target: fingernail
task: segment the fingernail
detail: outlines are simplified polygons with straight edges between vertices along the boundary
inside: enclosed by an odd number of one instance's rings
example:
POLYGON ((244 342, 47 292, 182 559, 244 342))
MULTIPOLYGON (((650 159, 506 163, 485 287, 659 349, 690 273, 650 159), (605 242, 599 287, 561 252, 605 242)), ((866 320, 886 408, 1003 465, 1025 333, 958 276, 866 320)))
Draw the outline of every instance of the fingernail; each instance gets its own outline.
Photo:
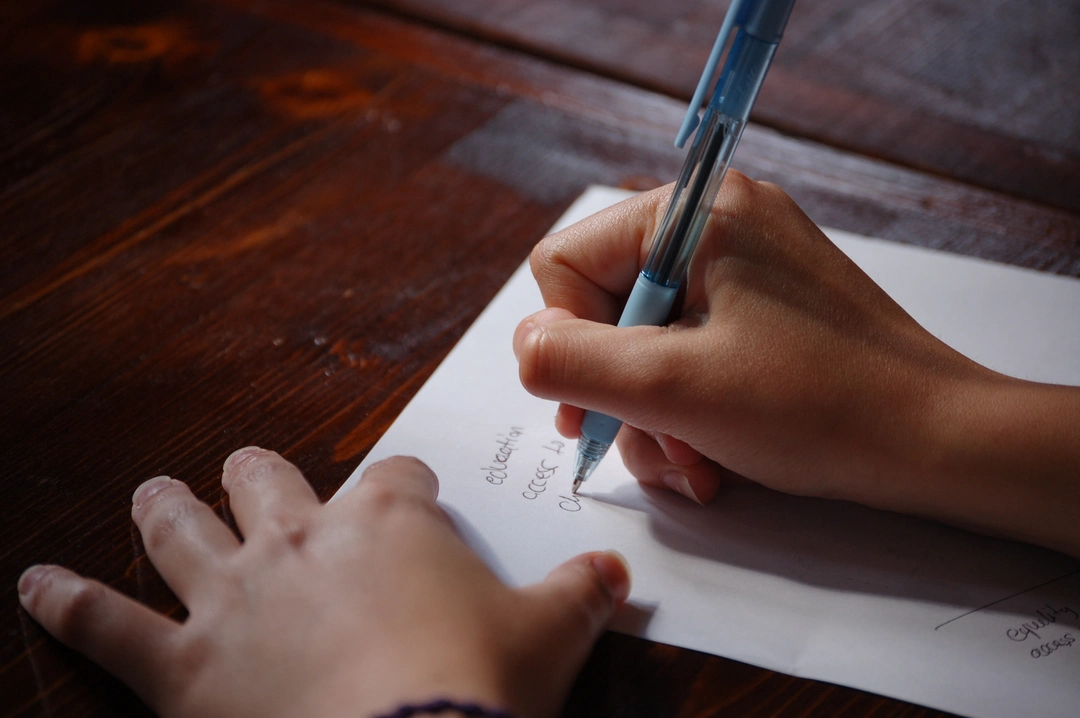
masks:
POLYGON ((167 476, 159 476, 150 479, 141 484, 135 491, 132 496, 132 504, 137 507, 141 505, 154 495, 158 493, 172 484, 172 479, 167 476))
POLYGON ((50 566, 40 565, 35 565, 28 568, 23 572, 18 581, 17 586, 18 593, 21 598, 29 595, 40 581, 50 570, 50 566))
POLYGON ((631 582, 630 569, 626 559, 618 551, 609 550, 604 552, 596 554, 590 561, 591 565, 608 589, 616 603, 622 603, 627 599, 630 593, 631 582))
POLYGON ((663 483, 669 488, 679 493, 698 504, 703 506, 704 504, 693 491, 687 477, 682 473, 675 471, 666 472, 662 477, 663 483))
POLYGON ((246 458, 262 451, 261 447, 253 446, 249 446, 237 450, 231 453, 224 463, 223 470, 227 472, 232 467, 246 458))

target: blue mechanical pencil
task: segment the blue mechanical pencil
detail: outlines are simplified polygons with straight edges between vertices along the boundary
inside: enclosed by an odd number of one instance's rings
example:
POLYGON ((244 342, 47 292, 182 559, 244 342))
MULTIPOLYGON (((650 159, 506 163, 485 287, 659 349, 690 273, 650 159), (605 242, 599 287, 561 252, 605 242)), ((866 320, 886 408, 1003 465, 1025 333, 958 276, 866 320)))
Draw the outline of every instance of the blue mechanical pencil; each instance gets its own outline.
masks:
MULTIPOLYGON (((675 143, 680 149, 693 131, 698 130, 665 214, 655 233, 649 255, 624 308, 618 326, 661 325, 667 319, 734 152, 773 57, 795 0, 733 0, 675 143), (736 31, 727 58, 703 117, 699 121, 698 110, 729 38, 736 31)), ((578 443, 573 486, 574 493, 596 468, 612 444, 623 422, 605 414, 589 411, 585 414, 578 443)))

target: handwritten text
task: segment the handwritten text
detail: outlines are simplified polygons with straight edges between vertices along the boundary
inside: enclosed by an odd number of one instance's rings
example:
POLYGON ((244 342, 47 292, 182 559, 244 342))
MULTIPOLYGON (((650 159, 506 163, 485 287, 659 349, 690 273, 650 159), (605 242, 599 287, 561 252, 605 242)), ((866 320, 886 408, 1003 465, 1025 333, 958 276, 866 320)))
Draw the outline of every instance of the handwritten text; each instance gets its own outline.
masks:
POLYGON ((553 477, 558 467, 557 465, 549 465, 546 459, 542 459, 527 487, 527 490, 522 494, 526 499, 533 500, 546 490, 548 481, 553 477))
MULTIPOLYGON (((1023 622, 1019 627, 1010 628, 1006 630, 1006 635, 1010 640, 1020 642, 1032 638, 1036 641, 1043 641, 1042 633, 1050 626, 1054 625, 1061 619, 1071 618, 1074 623, 1078 620, 1078 614, 1076 610, 1067 606, 1056 607, 1048 603, 1038 610, 1032 620, 1023 622)), ((1071 647, 1077 640, 1072 633, 1066 633, 1059 638, 1050 639, 1030 649, 1030 657, 1037 658, 1048 656, 1059 649, 1071 647)))
POLYGON ((518 447, 518 442, 524 431, 523 427, 512 427, 507 434, 498 434, 496 440, 497 448, 493 459, 488 466, 482 467, 481 471, 486 472, 485 479, 488 483, 495 485, 502 485, 508 477, 508 468, 511 455, 518 447))
POLYGON ((1072 618, 1075 622, 1079 616, 1075 610, 1067 606, 1055 608, 1049 603, 1038 610, 1034 619, 1023 623, 1017 628, 1011 628, 1006 631, 1007 637, 1014 641, 1024 641, 1031 637, 1041 641, 1041 637, 1038 632, 1047 626, 1057 623, 1059 616, 1072 618))

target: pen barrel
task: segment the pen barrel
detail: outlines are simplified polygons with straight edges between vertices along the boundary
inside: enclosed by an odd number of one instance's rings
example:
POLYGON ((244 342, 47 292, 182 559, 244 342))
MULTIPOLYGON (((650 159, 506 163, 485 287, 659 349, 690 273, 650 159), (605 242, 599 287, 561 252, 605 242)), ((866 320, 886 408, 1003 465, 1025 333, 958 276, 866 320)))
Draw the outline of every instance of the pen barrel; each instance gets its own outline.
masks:
POLYGON ((773 43, 779 43, 796 0, 753 0, 745 1, 740 4, 738 16, 735 20, 735 24, 743 28, 757 39, 773 43))
POLYGON ((717 82, 709 107, 721 114, 744 122, 748 120, 751 110, 766 76, 778 46, 778 40, 770 42, 754 36, 749 30, 744 28, 737 33, 728 55, 728 59, 717 82))
POLYGON ((654 235, 649 255, 642 273, 650 282, 677 289, 683 280, 697 243, 711 215, 711 210, 745 123, 719 113, 710 105, 698 130, 664 216, 654 235))

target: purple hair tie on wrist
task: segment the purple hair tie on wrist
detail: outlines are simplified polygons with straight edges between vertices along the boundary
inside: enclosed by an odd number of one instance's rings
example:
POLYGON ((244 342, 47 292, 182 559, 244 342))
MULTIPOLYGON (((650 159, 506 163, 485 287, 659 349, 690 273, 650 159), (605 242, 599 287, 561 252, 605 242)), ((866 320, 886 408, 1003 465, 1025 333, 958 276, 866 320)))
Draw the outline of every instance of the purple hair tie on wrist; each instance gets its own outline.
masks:
POLYGON ((415 716, 441 713, 445 711, 455 711, 465 716, 476 718, 514 718, 510 712, 505 710, 488 708, 475 703, 458 702, 447 699, 438 699, 422 704, 404 704, 392 712, 379 715, 374 718, 411 718, 415 716))

